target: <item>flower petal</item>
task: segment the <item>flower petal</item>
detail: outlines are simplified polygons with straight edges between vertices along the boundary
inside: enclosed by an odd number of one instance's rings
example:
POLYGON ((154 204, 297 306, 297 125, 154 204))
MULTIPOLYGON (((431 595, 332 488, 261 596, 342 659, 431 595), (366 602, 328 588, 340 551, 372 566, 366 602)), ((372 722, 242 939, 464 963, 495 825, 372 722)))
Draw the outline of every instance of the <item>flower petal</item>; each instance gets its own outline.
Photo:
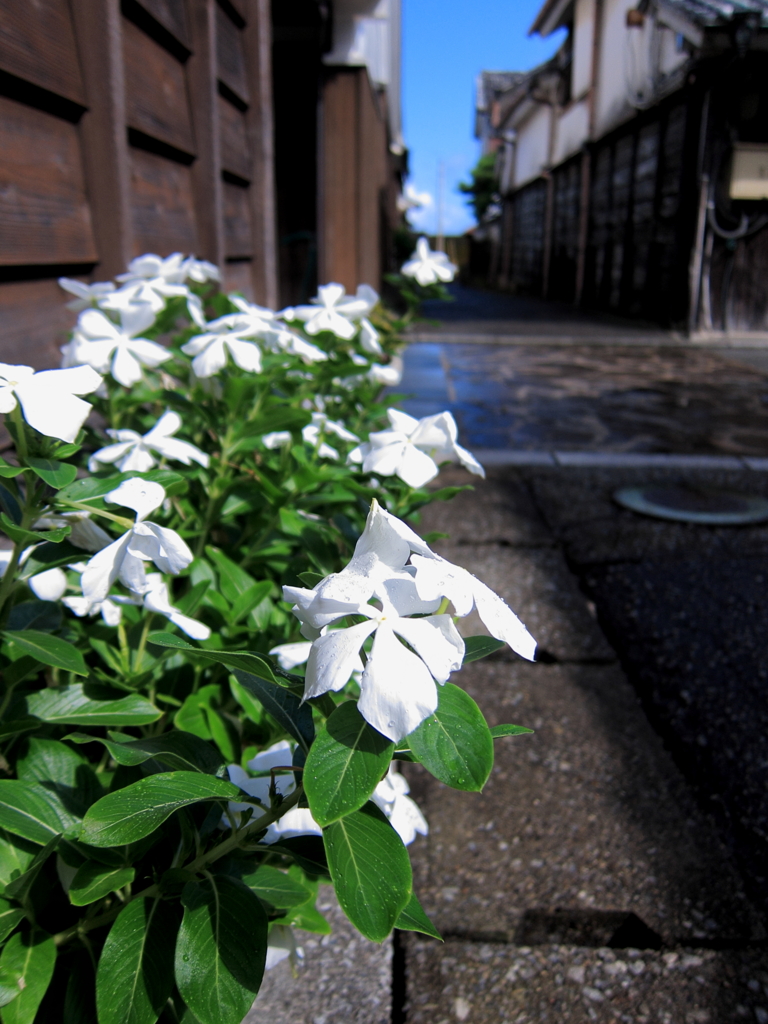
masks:
POLYGON ((142 370, 140 364, 125 344, 119 344, 116 349, 112 362, 111 373, 115 380, 122 385, 129 388, 142 379, 142 370))
POLYGON ((392 622, 392 629, 405 639, 425 663, 436 680, 443 683, 448 679, 452 671, 460 670, 464 654, 465 645, 449 614, 427 616, 421 619, 399 618, 392 622))
POLYGON ((67 576, 61 568, 53 568, 31 577, 28 582, 31 590, 40 600, 54 602, 63 597, 67 587, 67 576))
POLYGON ((138 522, 134 529, 129 549, 130 553, 144 560, 151 560, 164 573, 176 575, 189 565, 193 559, 193 555, 189 548, 176 531, 150 522, 138 522))
POLYGON ((414 444, 407 444, 396 471, 397 476, 414 489, 423 487, 438 475, 439 467, 430 456, 416 448, 414 444))
POLYGON ((261 372, 261 351, 258 346, 251 342, 233 338, 225 338, 225 343, 229 350, 236 365, 245 371, 257 373, 261 372))
POLYGON ((84 597, 92 603, 98 602, 103 600, 118 577, 131 537, 131 531, 101 550, 90 559, 81 577, 81 585, 84 597))
POLYGON ((165 499, 165 489, 158 483, 134 477, 124 481, 115 489, 104 496, 106 501, 132 509, 137 513, 137 522, 141 521, 151 512, 160 507, 165 499))
POLYGON ((438 701, 436 686, 431 674, 422 660, 402 645, 388 624, 382 623, 376 632, 372 650, 363 674, 358 709, 367 722, 384 735, 396 743, 411 732, 436 710, 438 701))
POLYGON ((358 665, 360 648, 367 637, 377 628, 376 621, 369 621, 344 629, 336 630, 325 634, 316 640, 312 645, 306 669, 304 699, 314 697, 331 690, 340 690, 348 682, 358 665))

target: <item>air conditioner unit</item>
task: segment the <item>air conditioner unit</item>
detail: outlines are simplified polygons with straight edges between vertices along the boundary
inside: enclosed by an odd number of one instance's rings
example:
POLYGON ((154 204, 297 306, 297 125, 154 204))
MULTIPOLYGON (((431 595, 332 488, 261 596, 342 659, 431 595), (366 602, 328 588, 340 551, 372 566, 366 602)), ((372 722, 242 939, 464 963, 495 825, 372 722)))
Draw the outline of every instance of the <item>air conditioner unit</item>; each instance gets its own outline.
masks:
POLYGON ((729 195, 733 200, 757 200, 768 199, 768 145, 762 144, 735 143, 733 151, 729 195))

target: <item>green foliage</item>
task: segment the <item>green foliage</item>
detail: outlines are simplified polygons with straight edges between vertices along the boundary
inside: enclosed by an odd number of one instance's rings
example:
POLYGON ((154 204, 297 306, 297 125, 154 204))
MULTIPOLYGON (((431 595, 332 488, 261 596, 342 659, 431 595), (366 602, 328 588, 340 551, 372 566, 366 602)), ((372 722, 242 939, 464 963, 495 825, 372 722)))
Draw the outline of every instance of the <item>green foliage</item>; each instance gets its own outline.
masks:
MULTIPOLYGON (((0 582, 0 996, 2 1024, 61 1019, 67 1024, 240 1024, 261 985, 270 934, 293 928, 326 935, 331 927, 315 906, 320 882, 332 881, 341 906, 362 935, 380 942, 396 927, 439 937, 414 895, 408 851, 378 804, 393 758, 418 760, 439 779, 460 789, 481 790, 492 767, 494 737, 529 731, 517 726, 488 727, 475 703, 452 683, 440 687, 438 711, 399 746, 362 719, 356 682, 305 701, 304 668, 286 672, 269 652, 277 645, 301 641, 298 622, 282 596, 282 586, 312 588, 349 562, 374 497, 392 514, 407 519, 428 501, 449 499, 458 489, 414 490, 395 475, 376 479, 345 461, 353 443, 334 433, 336 421, 363 440, 386 424, 380 385, 360 367, 370 359, 359 323, 351 340, 289 324, 293 337, 324 357, 311 363, 260 336, 262 372, 244 372, 231 361, 211 379, 196 378, 181 347, 198 333, 181 299, 171 299, 145 337, 171 339, 168 359, 129 388, 105 376, 105 392, 87 396, 104 427, 146 434, 168 410, 182 418, 178 438, 205 453, 188 463, 147 447, 155 464, 140 473, 90 459, 115 438, 86 424, 71 445, 41 434, 24 421, 20 407, 4 419, 16 451, 0 461, 0 526, 8 552, 0 582), (97 551, 112 552, 133 528, 136 551, 164 536, 159 557, 141 564, 162 581, 127 589, 128 572, 115 568, 100 598, 88 603, 81 594, 83 565, 97 551), (134 510, 107 500, 111 492, 132 478, 163 487, 166 498, 137 526, 134 510), (167 572, 170 530, 192 554, 180 571, 167 572), (265 434, 287 432, 280 447, 266 443, 265 434), (280 830, 289 813, 301 827, 280 830), (339 449, 334 459, 320 445, 339 449)), ((396 278, 408 313, 399 319, 379 305, 367 314, 379 333, 383 363, 399 351, 399 333, 424 298, 445 295, 445 287, 396 278)), ((190 287, 208 319, 241 313, 236 302, 205 284, 190 287)), ((466 642, 467 662, 494 653, 500 642, 478 636, 466 642)))
POLYGON ((461 192, 469 196, 467 203, 472 209, 478 222, 482 219, 483 215, 494 200, 498 185, 496 170, 496 153, 488 153, 481 156, 475 166, 470 172, 471 182, 461 182, 458 187, 461 192))

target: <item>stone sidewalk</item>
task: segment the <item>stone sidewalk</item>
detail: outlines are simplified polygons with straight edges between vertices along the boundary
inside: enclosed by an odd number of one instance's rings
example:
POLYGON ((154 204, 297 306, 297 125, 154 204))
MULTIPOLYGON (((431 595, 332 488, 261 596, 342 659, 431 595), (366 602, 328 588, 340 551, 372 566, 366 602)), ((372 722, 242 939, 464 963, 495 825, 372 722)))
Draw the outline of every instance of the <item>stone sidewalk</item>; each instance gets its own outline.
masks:
MULTIPOLYGON (((617 512, 606 499, 614 479, 569 471, 523 474, 504 469, 451 502, 425 509, 419 530, 450 533, 434 547, 488 582, 516 609, 541 643, 541 659, 534 666, 502 653, 463 669, 458 681, 476 698, 491 724, 510 721, 534 727, 535 734, 497 741, 495 769, 483 794, 463 794, 440 785, 417 766, 407 766, 412 792, 427 816, 431 832, 412 846, 416 892, 447 941, 442 944, 411 934, 402 936, 393 966, 391 942, 378 947, 359 938, 337 914, 336 933, 328 938, 304 937, 307 958, 297 985, 284 965, 271 974, 248 1020, 298 1024, 404 1024, 487 1024, 543 1021, 708 1024, 742 1020, 768 1024, 768 955, 764 920, 747 891, 718 821, 709 815, 655 732, 565 557, 578 566, 655 550, 668 553, 691 548, 690 530, 617 512)), ((729 531, 708 531, 695 544, 706 552, 735 540, 729 531)), ((768 543, 766 528, 751 529, 751 545, 768 543)), ((462 473, 441 474, 441 484, 468 482, 462 473)), ((466 633, 481 632, 480 623, 467 622, 466 633)))

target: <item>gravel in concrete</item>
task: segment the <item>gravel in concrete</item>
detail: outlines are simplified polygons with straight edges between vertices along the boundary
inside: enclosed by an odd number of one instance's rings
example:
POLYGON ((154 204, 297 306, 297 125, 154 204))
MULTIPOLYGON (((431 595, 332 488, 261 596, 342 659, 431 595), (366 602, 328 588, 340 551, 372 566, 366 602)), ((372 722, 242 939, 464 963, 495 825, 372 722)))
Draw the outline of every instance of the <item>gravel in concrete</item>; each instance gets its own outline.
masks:
POLYGON ((413 793, 430 823, 430 836, 411 847, 418 895, 438 927, 446 933, 512 939, 524 936, 533 912, 568 908, 585 912, 580 942, 591 944, 604 924, 598 911, 631 911, 668 945, 715 938, 746 940, 763 934, 725 850, 710 822, 698 811, 680 775, 648 723, 618 666, 536 665, 488 660, 464 668, 460 681, 484 711, 491 725, 509 721, 536 728, 535 734, 496 741, 496 766, 482 794, 463 793, 440 785, 419 766, 407 766, 413 793))
POLYGON ((332 925, 333 933, 324 937, 297 930, 296 935, 305 953, 293 975, 289 961, 285 960, 267 973, 258 996, 243 1024, 390 1024, 392 1000, 392 942, 388 940, 380 945, 366 940, 354 929, 340 909, 330 886, 322 886, 317 905, 332 925))
POLYGON ((681 949, 662 953, 641 949, 587 949, 561 945, 514 947, 497 944, 450 941, 443 945, 409 936, 407 943, 408 1024, 530 1024, 546 1021, 559 1024, 722 1024, 743 1021, 747 1024, 768 1023, 768 976, 764 951, 717 952, 698 949, 681 949))

